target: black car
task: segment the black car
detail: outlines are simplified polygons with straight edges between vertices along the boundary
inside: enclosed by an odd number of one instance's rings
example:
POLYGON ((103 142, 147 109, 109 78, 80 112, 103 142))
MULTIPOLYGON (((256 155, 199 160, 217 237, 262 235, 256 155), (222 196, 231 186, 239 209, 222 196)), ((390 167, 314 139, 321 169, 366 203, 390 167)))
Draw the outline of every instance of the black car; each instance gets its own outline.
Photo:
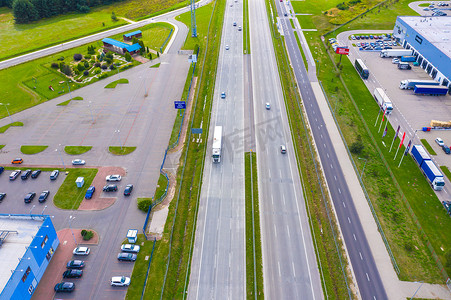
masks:
POLYGON ((43 191, 40 195, 38 200, 39 200, 40 203, 45 202, 48 197, 50 192, 47 190, 48 191, 43 191))
POLYGON ((82 277, 83 273, 83 270, 71 269, 70 270, 66 270, 63 274, 63 278, 78 278, 82 277))
POLYGON ((28 179, 28 178, 31 174, 32 171, 29 169, 28 169, 24 171, 21 176, 21 179, 24 180, 28 179))
POLYGON ((54 288, 55 292, 73 292, 75 288, 75 284, 71 282, 61 282, 57 284, 56 284, 54 288))
POLYGON ((40 175, 41 171, 42 170, 36 170, 32 172, 31 177, 31 178, 35 179, 36 178, 40 175))
POLYGON ((66 269, 80 269, 84 268, 85 264, 84 261, 78 260, 72 260, 68 262, 66 267, 68 268, 66 269))
POLYGON ((125 188, 124 193, 125 196, 129 196, 131 193, 133 189, 133 185, 132 184, 128 184, 125 188))
POLYGON ((35 192, 31 192, 29 193, 25 196, 24 201, 25 203, 29 203, 33 200, 36 195, 36 193, 35 192))
POLYGON ((135 261, 137 257, 137 255, 136 254, 128 253, 119 253, 117 259, 121 261, 135 261))
POLYGON ((6 197, 6 193, 0 193, 0 202, 6 197))
POLYGON ((117 185, 110 184, 112 185, 107 185, 103 187, 103 191, 108 192, 113 191, 117 191, 117 185))

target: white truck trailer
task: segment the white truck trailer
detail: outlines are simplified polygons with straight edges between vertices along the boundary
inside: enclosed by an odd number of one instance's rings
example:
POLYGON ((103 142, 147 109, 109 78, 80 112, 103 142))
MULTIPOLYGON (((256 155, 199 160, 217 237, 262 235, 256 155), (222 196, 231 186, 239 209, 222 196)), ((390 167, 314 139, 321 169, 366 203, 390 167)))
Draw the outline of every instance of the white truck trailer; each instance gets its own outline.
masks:
POLYGON ((382 88, 376 88, 374 91, 374 97, 377 102, 381 108, 383 110, 384 110, 387 115, 391 113, 393 109, 392 103, 391 102, 389 98, 386 94, 382 88))
POLYGON ((412 50, 410 49, 382 49, 380 53, 380 57, 384 58, 391 57, 395 57, 408 56, 412 55, 412 50))
POLYGON ((400 85, 399 88, 402 89, 414 89, 416 85, 429 85, 436 86, 440 83, 434 80, 423 80, 411 79, 407 79, 405 80, 400 81, 400 85))
POLYGON ((213 141, 212 154, 213 162, 218 163, 220 162, 221 158, 222 138, 222 126, 215 126, 214 133, 213 141))

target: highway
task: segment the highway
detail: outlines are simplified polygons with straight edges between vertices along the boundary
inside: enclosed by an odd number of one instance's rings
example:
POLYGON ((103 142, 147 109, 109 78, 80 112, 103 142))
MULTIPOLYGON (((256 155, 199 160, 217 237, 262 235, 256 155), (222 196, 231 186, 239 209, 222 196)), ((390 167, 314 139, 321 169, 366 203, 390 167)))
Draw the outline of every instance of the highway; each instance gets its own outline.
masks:
POLYGON ((249 10, 251 45, 252 82, 256 140, 261 228, 262 236, 262 246, 265 299, 323 299, 321 283, 306 211, 305 203, 302 193, 302 187, 296 162, 284 101, 264 0, 251 0, 249 4, 249 10), (280 150, 280 145, 286 145, 288 153, 282 154, 280 150), (264 106, 268 102, 272 106, 268 111, 264 106))
MULTIPOLYGON (((297 82, 315 141, 317 150, 320 158, 323 170, 334 206, 346 247, 356 279, 358 285, 360 298, 365 299, 388 299, 365 235, 358 215, 342 170, 325 124, 306 72, 302 57, 294 36, 293 30, 288 18, 281 17, 281 26, 285 35, 285 39, 288 52, 295 74, 297 82)), ((283 2, 276 1, 276 4, 279 16, 283 16, 287 9, 283 2)))
POLYGON ((235 2, 229 0, 226 7, 217 72, 208 143, 203 174, 203 179, 198 216, 188 292, 188 299, 246 299, 245 254, 244 181, 244 155, 243 138, 244 116, 243 57, 243 31, 239 31, 237 27, 242 26, 243 12, 242 0, 235 2), (223 149, 220 163, 212 163, 212 144, 214 128, 217 124, 223 127, 223 149), (226 99, 221 99, 220 94, 226 91, 226 99), (229 45, 230 49, 226 50, 225 45, 229 45), (237 22, 237 26, 233 26, 233 22, 237 22))

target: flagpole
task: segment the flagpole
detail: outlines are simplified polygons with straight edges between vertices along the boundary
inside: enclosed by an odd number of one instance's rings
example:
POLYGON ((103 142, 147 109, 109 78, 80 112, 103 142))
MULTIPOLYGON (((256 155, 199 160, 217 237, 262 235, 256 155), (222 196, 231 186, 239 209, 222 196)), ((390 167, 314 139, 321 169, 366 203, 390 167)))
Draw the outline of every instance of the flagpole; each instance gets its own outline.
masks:
MULTIPOLYGON (((378 132, 379 133, 383 122, 384 120, 386 110, 384 110, 383 115, 380 126, 378 132)), ((388 119, 388 116, 387 117, 388 119)))
POLYGON ((403 136, 401 140, 395 155, 394 160, 396 159, 397 154, 403 143, 405 137, 406 131, 405 133, 404 131, 403 136))
POLYGON ((405 155, 402 155, 402 157, 398 166, 398 168, 399 168, 405 155))
POLYGON ((378 115, 374 126, 376 126, 379 118, 381 109, 378 111, 378 115))
POLYGON ((399 168, 401 164, 404 157, 405 156, 409 153, 410 148, 412 141, 412 139, 411 139, 408 144, 408 145, 405 150, 404 152, 404 156, 403 154, 402 157, 398 166, 398 168, 399 168))
POLYGON ((395 160, 400 147, 397 147, 397 150, 395 156, 393 160, 395 160))
POLYGON ((394 142, 396 139, 398 135, 400 129, 400 125, 398 125, 398 127, 396 131, 395 135, 390 148, 389 152, 391 152, 393 144, 394 144, 394 142))

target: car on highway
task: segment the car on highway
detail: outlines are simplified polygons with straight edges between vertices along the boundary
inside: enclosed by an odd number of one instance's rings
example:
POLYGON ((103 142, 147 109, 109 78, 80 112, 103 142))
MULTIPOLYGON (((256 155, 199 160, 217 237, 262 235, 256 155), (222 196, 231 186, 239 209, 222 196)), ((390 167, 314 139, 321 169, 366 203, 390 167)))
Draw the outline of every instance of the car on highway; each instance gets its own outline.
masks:
POLYGON ((265 105, 266 110, 270 110, 271 107, 269 102, 268 101, 265 105))
POLYGON ((140 246, 131 244, 124 244, 121 246, 121 250, 124 252, 134 253, 138 253, 140 250, 140 246))
POLYGON ((40 175, 41 171, 42 170, 36 170, 32 172, 31 177, 33 179, 35 179, 40 175))
POLYGON ((229 45, 226 45, 225 48, 227 50, 229 50, 229 45))
POLYGON ((78 247, 73 250, 73 255, 76 255, 85 256, 89 255, 90 251, 90 248, 86 247, 78 247))
POLYGON ((38 199, 39 202, 41 203, 45 202, 49 195, 50 191, 46 190, 47 191, 43 191, 40 195, 38 199))
POLYGON ((117 186, 115 185, 109 184, 111 185, 106 185, 103 187, 103 191, 106 192, 117 191, 117 186))
POLYGON ((90 186, 87 190, 85 196, 86 199, 91 199, 95 191, 95 187, 94 186, 90 186))
POLYGON ((435 139, 435 142, 441 147, 445 146, 444 145, 444 143, 442 139, 438 137, 435 139))
POLYGON ((224 92, 221 93, 221 98, 224 99, 226 98, 226 93, 224 92))
POLYGON ((242 29, 242 27, 240 25, 238 28, 238 31, 241 31, 242 29))
POLYGON ((29 169, 28 169, 24 171, 21 176, 21 179, 24 180, 28 179, 28 178, 31 174, 32 171, 29 169))
POLYGON ((136 254, 130 253, 125 253, 123 252, 118 254, 117 259, 120 261, 130 261, 132 262, 136 260, 137 256, 136 254))
POLYGON ((50 176, 51 181, 52 180, 56 180, 59 174, 59 170, 56 170, 52 171, 52 172, 50 176))
POLYGON ((85 262, 80 260, 72 260, 68 262, 66 266, 67 269, 80 269, 84 268, 85 264, 85 262))
POLYGON ((12 171, 9 176, 9 178, 11 181, 14 180, 20 175, 21 171, 22 170, 14 170, 16 171, 12 171))
POLYGON ((6 197, 6 193, 2 193, 4 192, 0 193, 0 202, 6 197))
POLYGON ((445 144, 442 148, 445 153, 449 155, 451 153, 450 148, 446 145, 445 144))
POLYGON ((233 22, 233 26, 237 26, 237 23, 235 22, 233 22))
POLYGON ((121 175, 109 175, 107 176, 106 177, 106 181, 121 181, 121 175))
POLYGON ((61 282, 57 284, 56 284, 54 288, 55 292, 73 292, 75 288, 75 284, 71 282, 61 282))
POLYGON ((110 282, 111 286, 129 286, 131 281, 129 277, 123 276, 116 276, 112 277, 110 282))
POLYGON ((31 192, 29 193, 24 197, 24 201, 25 203, 29 203, 33 200, 36 195, 36 193, 35 192, 31 192))
POLYGON ((12 160, 11 163, 12 164, 21 164, 23 163, 23 159, 21 158, 16 158, 12 160))
POLYGON ((83 270, 71 269, 70 270, 66 270, 63 274, 63 278, 78 278, 82 277, 83 273, 83 270))
POLYGON ((72 160, 72 165, 85 165, 85 160, 79 159, 76 159, 72 160))
POLYGON ((130 196, 131 193, 133 189, 133 185, 131 184, 127 184, 129 185, 126 185, 124 192, 124 196, 130 196))
POLYGON ((284 145, 280 145, 280 150, 282 154, 285 154, 287 151, 286 146, 284 145))

